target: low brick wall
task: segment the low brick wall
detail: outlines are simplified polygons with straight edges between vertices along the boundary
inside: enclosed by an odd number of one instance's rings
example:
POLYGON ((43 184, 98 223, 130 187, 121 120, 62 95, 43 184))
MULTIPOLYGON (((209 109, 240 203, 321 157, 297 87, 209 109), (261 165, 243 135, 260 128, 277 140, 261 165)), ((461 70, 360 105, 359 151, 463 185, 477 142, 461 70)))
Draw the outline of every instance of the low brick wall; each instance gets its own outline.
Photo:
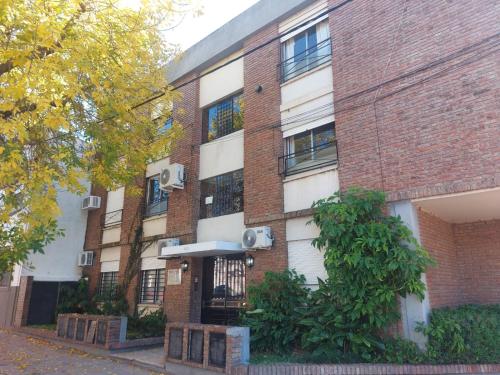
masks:
POLYGON ((381 364, 377 365, 367 364, 349 364, 327 365, 287 364, 277 364, 275 365, 259 365, 241 366, 233 369, 231 375, 327 375, 384 375, 393 374, 416 375, 441 374, 495 374, 500 373, 500 364, 468 365, 401 365, 381 364))
POLYGON ((167 323, 165 334, 165 358, 166 362, 184 365, 224 373, 231 374, 241 366, 246 369, 249 359, 249 328, 199 324, 181 323, 167 323))

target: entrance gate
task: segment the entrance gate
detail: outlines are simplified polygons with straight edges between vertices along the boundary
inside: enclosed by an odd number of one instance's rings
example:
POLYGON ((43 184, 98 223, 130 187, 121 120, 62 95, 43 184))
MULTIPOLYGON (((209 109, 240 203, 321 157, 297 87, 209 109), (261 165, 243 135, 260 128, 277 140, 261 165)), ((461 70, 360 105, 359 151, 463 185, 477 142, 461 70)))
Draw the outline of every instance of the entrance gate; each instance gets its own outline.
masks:
POLYGON ((241 308, 245 298, 245 271, 244 254, 238 255, 211 257, 204 258, 203 271, 202 317, 202 323, 209 324, 229 325, 233 324, 238 317, 241 308))

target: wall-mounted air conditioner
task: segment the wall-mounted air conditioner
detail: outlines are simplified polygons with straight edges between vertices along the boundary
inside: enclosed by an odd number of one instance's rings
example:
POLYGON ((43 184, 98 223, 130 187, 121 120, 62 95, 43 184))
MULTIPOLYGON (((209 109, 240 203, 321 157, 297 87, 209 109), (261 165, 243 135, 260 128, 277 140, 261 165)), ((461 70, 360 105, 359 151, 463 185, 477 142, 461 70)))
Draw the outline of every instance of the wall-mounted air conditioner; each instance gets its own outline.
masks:
POLYGON ((273 238, 271 228, 267 226, 260 227, 248 228, 243 231, 242 238, 242 247, 245 249, 254 249, 271 248, 273 243, 273 238))
POLYGON ((78 259, 78 266, 84 267, 85 266, 91 266, 93 265, 94 253, 91 251, 84 251, 80 253, 78 259))
POLYGON ((175 189, 184 189, 184 166, 175 162, 174 164, 170 164, 167 168, 161 170, 160 179, 160 189, 167 191, 172 191, 175 189))
POLYGON ((97 196, 87 196, 89 197, 85 197, 82 202, 82 210, 92 210, 100 208, 101 200, 101 198, 97 196))
POLYGON ((179 246, 180 244, 180 239, 178 238, 166 238, 168 239, 159 240, 158 243, 158 255, 161 256, 162 252, 162 248, 166 247, 179 246))

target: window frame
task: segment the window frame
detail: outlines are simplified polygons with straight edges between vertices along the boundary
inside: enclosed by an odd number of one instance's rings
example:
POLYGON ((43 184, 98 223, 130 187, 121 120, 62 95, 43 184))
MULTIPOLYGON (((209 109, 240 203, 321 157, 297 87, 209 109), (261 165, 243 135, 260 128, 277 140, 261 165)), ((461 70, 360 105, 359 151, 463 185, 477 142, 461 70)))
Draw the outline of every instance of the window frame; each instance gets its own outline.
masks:
POLYGON ((305 73, 330 61, 332 54, 331 38, 328 16, 317 21, 317 22, 281 41, 280 50, 280 62, 279 66, 280 82, 284 83, 305 73), (304 34, 305 48, 302 52, 295 54, 296 38, 304 34), (318 25, 326 24, 328 37, 318 42, 318 25), (315 29, 315 44, 310 46, 310 30, 315 29), (291 47, 294 51, 293 55, 287 57, 287 44, 293 42, 291 47), (294 71, 295 66, 300 64, 304 66, 294 71), (297 61, 297 56, 299 56, 304 53, 304 57, 297 61), (318 53, 323 51, 327 53, 323 55, 318 53), (293 71, 288 71, 291 65, 293 71), (310 56, 314 56, 313 60, 310 56))
POLYGON ((199 219, 205 219, 223 216, 238 213, 244 211, 244 179, 243 168, 208 178, 200 181, 200 210, 199 219), (207 204, 207 198, 212 197, 212 203, 207 204), (232 178, 228 185, 226 178, 232 178), (213 188, 209 187, 212 182, 213 188), (219 206, 213 206, 217 204, 219 206))
MULTIPOLYGON (((208 143, 214 141, 223 137, 244 129, 244 120, 242 120, 242 124, 240 128, 235 129, 234 124, 235 117, 235 113, 234 109, 235 107, 234 102, 236 98, 243 98, 243 92, 244 91, 240 90, 215 101, 202 108, 202 143, 208 143), (232 102, 231 107, 231 131, 224 133, 226 134, 216 135, 213 139, 209 139, 210 134, 209 117, 209 111, 213 108, 229 100, 232 102)), ((242 109, 240 104, 238 113, 242 116, 244 111, 242 109)))
POLYGON ((166 273, 165 268, 159 268, 157 269, 141 270, 140 281, 139 303, 142 304, 159 305, 163 304, 164 300, 165 287, 166 281, 166 273), (154 287, 146 287, 146 283, 147 281, 146 276, 148 276, 154 271, 154 287), (146 298, 146 294, 150 288, 153 293, 153 298, 146 298))
POLYGON ((106 272, 100 272, 100 279, 98 291, 98 295, 103 298, 111 299, 115 297, 118 284, 118 271, 110 271, 106 272), (109 275, 109 279, 105 279, 107 275, 109 275), (106 280, 106 285, 105 283, 106 280))
POLYGON ((335 121, 318 126, 290 136, 285 138, 284 143, 284 155, 279 158, 280 172, 284 177, 299 173, 316 169, 335 164, 338 162, 338 155, 336 133, 335 121), (299 151, 295 151, 295 145, 294 141, 296 137, 302 135, 309 135, 309 147, 299 151), (316 144, 316 136, 329 128, 333 129, 333 140, 329 142, 316 144), (319 151, 331 148, 334 152, 330 158, 322 162, 315 158, 319 151), (294 160, 298 156, 295 154, 301 154, 307 158, 296 163, 292 166, 288 165, 290 160, 294 160), (294 168, 298 166, 300 168, 294 168))
POLYGON ((144 211, 144 217, 148 218, 150 217, 157 216, 165 214, 168 210, 169 193, 166 191, 160 189, 160 200, 155 203, 150 202, 150 196, 152 192, 151 189, 151 182, 153 179, 157 179, 159 185, 160 181, 160 174, 156 174, 146 178, 146 191, 144 211), (156 206, 162 204, 160 203, 165 202, 165 206, 163 209, 160 205, 156 211, 151 208, 156 206), (161 200, 162 196, 165 196, 165 200, 161 200))

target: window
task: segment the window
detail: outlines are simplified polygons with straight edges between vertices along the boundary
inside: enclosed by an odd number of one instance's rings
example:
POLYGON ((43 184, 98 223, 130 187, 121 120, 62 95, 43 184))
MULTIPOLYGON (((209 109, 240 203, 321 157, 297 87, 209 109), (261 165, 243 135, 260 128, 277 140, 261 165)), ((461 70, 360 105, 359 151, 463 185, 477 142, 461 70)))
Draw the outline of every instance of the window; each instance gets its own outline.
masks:
POLYGON ((166 132, 172 128, 173 124, 173 118, 171 117, 169 117, 163 124, 161 128, 159 133, 161 134, 165 134, 166 132))
POLYGON ((206 218, 215 217, 239 212, 243 211, 243 170, 238 170, 201 181, 201 197, 200 218, 206 218))
POLYGON ((223 100, 208 108, 204 112, 204 141, 208 142, 229 134, 236 131, 243 129, 243 119, 242 96, 243 95, 239 94, 223 100))
POLYGON ((161 304, 163 301, 164 292, 165 288, 165 269, 154 269, 150 270, 145 270, 141 272, 141 280, 140 299, 140 303, 147 304, 161 304))
POLYGON ((280 158, 280 172, 286 176, 324 166, 333 164, 337 162, 337 152, 334 123, 319 127, 291 136, 286 139, 286 149, 285 155, 280 158))
POLYGON ((102 272, 101 277, 99 289, 99 296, 107 298, 112 298, 115 296, 117 284, 117 280, 118 272, 102 272))
POLYGON ((168 201, 168 192, 160 189, 159 175, 156 175, 147 179, 147 187, 146 202, 145 217, 148 217, 161 214, 167 211, 168 201))
POLYGON ((290 79, 314 68, 328 61, 331 55, 331 49, 328 25, 328 20, 324 20, 302 32, 287 40, 282 44, 281 82, 284 82, 290 79))

